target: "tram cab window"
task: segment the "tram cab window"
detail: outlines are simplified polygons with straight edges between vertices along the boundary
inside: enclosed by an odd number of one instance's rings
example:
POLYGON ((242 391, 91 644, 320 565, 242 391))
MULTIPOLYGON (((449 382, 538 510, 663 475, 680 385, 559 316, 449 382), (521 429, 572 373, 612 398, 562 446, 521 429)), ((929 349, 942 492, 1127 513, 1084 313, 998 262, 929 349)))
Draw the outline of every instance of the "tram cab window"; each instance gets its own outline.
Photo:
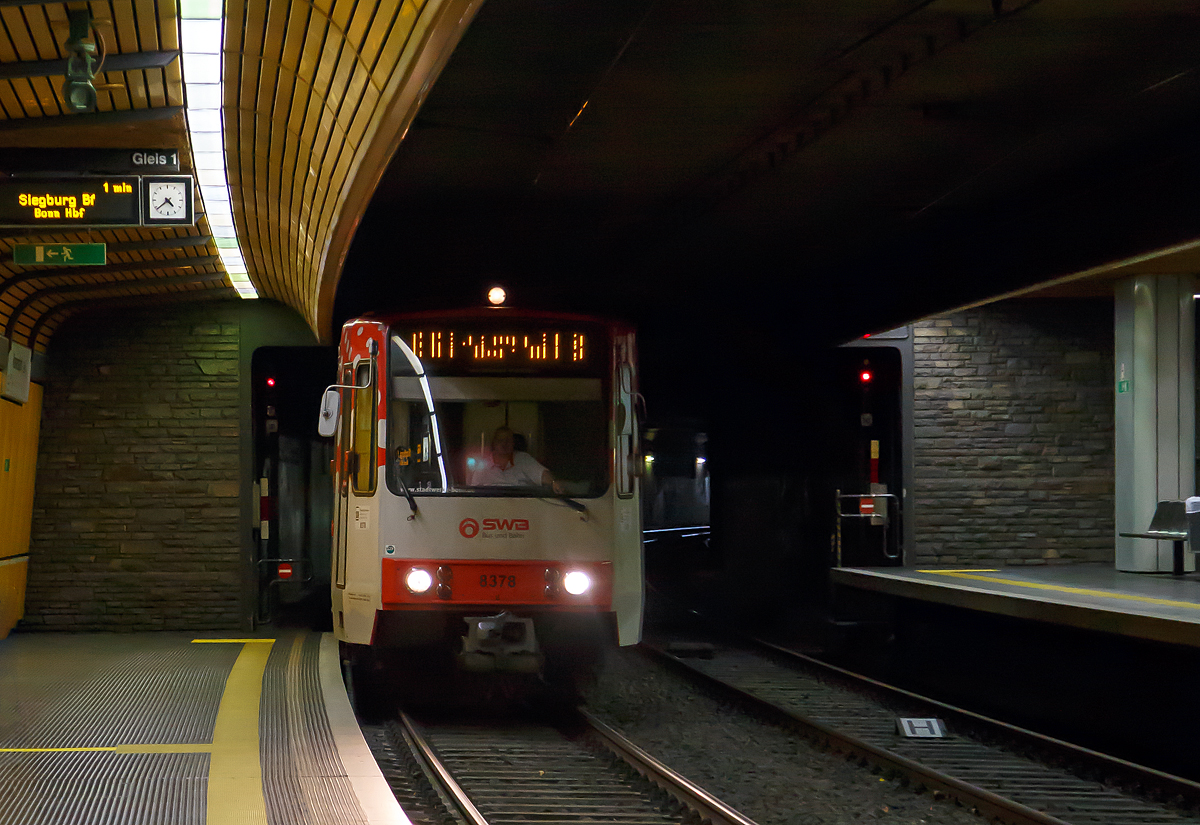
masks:
POLYGON ((608 426, 601 377, 504 375, 418 376, 405 359, 394 352, 388 381, 387 484, 394 494, 403 495, 404 485, 415 495, 448 494, 471 495, 495 494, 543 496, 553 492, 541 484, 516 484, 502 488, 479 483, 495 475, 485 472, 492 461, 492 443, 498 428, 512 431, 515 451, 525 453, 549 471, 560 493, 574 497, 602 496, 609 483, 607 440, 608 426))

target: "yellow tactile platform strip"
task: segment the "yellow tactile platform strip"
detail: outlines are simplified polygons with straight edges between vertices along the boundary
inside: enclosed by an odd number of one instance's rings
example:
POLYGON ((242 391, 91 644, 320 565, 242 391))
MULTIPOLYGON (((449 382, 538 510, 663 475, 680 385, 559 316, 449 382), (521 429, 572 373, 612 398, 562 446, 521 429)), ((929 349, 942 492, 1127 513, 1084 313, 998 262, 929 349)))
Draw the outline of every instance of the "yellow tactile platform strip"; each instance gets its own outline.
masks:
POLYGON ((319 635, 294 633, 280 639, 197 639, 196 645, 174 633, 132 637, 42 636, 11 639, 0 647, 0 822, 41 823, 176 823, 194 825, 366 822, 333 746, 319 687, 319 635), (198 730, 201 735, 166 741, 163 734, 198 730))

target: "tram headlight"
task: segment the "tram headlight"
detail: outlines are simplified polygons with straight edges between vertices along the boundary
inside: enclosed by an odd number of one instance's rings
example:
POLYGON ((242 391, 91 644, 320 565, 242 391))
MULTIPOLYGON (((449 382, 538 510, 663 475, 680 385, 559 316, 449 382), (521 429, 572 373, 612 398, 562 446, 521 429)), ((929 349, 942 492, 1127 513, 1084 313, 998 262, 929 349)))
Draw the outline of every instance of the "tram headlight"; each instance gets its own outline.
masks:
POLYGON ((590 590, 592 586, 592 581, 590 576, 586 572, 579 570, 571 570, 566 573, 563 578, 563 587, 566 592, 576 596, 582 595, 590 590))
POLYGON ((415 594, 419 594, 427 592, 433 586, 433 576, 426 570, 422 568, 411 568, 405 576, 405 584, 408 590, 415 594))

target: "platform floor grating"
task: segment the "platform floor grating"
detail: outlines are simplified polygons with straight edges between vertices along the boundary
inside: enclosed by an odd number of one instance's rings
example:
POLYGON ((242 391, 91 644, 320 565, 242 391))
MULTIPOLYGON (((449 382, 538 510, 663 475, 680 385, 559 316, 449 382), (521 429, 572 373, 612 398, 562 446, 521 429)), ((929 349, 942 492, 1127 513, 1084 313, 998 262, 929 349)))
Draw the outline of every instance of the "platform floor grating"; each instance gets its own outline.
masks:
POLYGON ((338 752, 321 689, 321 634, 287 630, 273 639, 195 644, 191 634, 17 634, 0 643, 0 825, 223 825, 235 822, 250 825, 366 825, 367 821, 338 752))

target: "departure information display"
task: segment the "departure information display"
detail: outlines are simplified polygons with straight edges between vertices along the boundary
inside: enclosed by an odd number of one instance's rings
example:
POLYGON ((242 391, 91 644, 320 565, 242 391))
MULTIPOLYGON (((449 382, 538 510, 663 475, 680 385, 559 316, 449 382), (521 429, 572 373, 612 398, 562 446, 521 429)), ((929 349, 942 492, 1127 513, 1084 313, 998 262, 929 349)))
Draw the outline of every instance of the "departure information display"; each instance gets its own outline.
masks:
POLYGON ((0 180, 0 226, 11 227, 68 226, 139 226, 142 222, 140 180, 138 176, 95 176, 67 178, 33 178, 0 180))
POLYGON ((421 361, 431 365, 529 367, 561 368, 566 367, 586 367, 592 356, 592 336, 583 330, 561 329, 516 329, 510 328, 490 330, 460 328, 456 329, 426 329, 410 331, 394 330, 421 361))

